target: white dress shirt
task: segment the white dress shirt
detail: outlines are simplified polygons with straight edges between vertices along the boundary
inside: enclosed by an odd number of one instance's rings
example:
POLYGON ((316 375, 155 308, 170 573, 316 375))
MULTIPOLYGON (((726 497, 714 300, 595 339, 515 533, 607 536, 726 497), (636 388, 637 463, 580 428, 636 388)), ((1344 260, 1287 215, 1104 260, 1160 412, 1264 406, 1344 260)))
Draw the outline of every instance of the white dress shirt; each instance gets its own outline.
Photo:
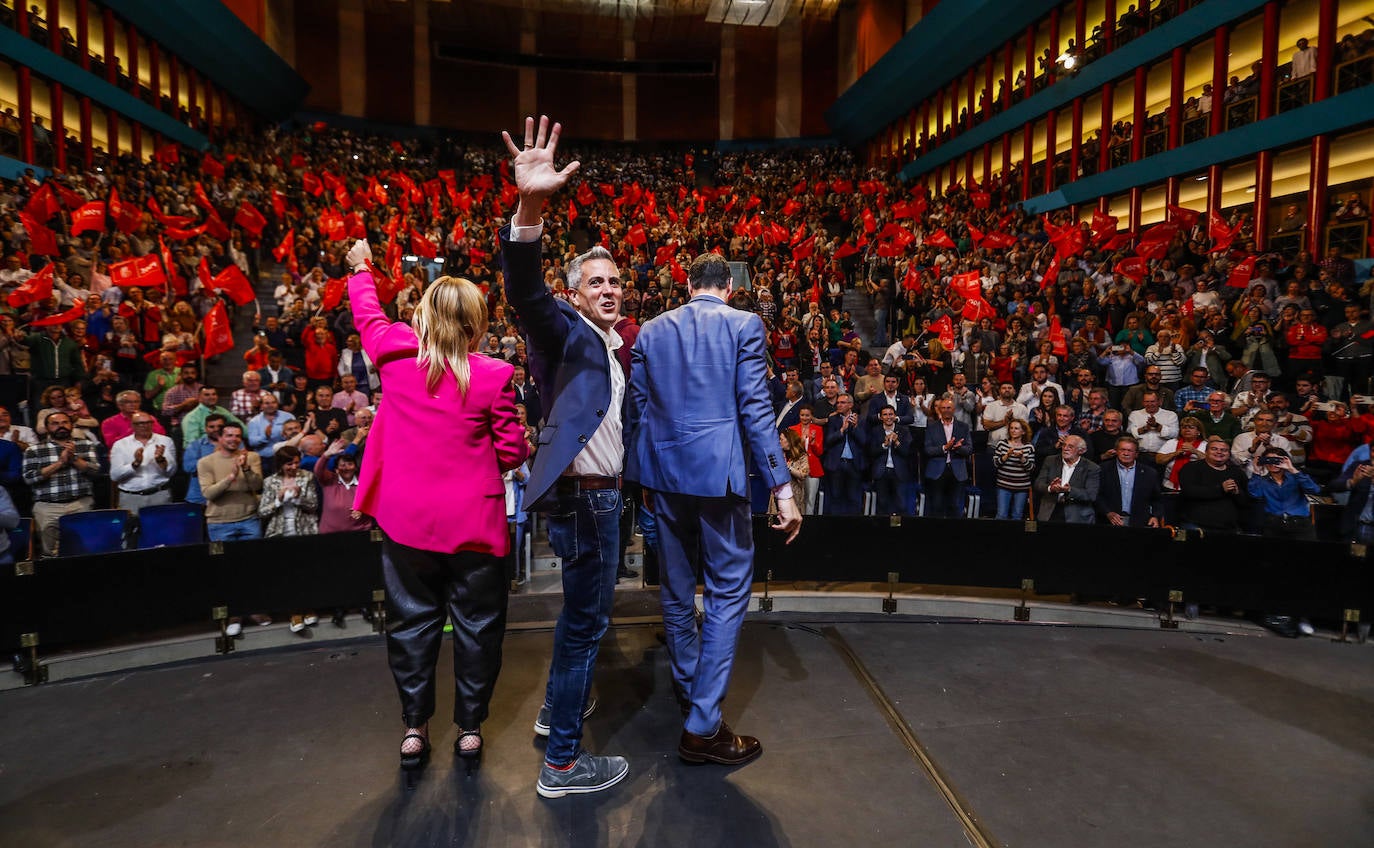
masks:
POLYGON ((175 445, 169 436, 153 433, 146 443, 140 441, 132 434, 116 441, 110 451, 110 477, 119 489, 128 492, 141 492, 160 487, 169 481, 178 468, 175 445), (164 446, 165 465, 155 462, 154 456, 159 445, 164 446), (141 446, 144 450, 142 462, 136 469, 133 465, 135 453, 141 446))

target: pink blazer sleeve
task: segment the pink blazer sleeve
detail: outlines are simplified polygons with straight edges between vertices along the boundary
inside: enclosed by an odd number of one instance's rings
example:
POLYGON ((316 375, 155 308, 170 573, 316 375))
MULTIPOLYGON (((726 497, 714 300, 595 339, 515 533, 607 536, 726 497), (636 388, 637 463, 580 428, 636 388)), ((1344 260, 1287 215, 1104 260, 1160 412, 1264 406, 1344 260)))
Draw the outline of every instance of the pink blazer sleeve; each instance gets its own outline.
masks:
POLYGON ((382 309, 371 273, 365 270, 350 277, 348 283, 349 298, 355 325, 359 332, 363 349, 375 363, 385 355, 400 350, 413 350, 417 344, 413 330, 403 322, 392 322, 382 309))
POLYGON ((505 374, 507 378, 494 399, 491 409, 491 423, 492 437, 499 468, 503 473, 519 467, 527 459, 528 449, 524 428, 516 416, 514 391, 509 379, 514 367, 507 364, 505 374))

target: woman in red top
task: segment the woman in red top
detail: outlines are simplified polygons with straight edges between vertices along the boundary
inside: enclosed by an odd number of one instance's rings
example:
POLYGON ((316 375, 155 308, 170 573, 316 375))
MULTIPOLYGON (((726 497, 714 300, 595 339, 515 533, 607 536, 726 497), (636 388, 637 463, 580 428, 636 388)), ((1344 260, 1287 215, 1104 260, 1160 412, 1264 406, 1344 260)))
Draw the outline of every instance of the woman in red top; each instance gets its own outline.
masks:
POLYGON ((1309 308, 1300 310, 1298 323, 1287 328, 1285 338, 1288 345, 1288 360, 1284 369, 1284 375, 1291 385, 1298 375, 1308 371, 1321 371, 1322 349, 1328 338, 1328 330, 1316 322, 1316 312, 1309 308))
POLYGON ((824 474, 821 459, 824 443, 824 429, 814 422, 811 406, 802 406, 799 411, 800 423, 789 428, 799 436, 809 459, 809 470, 805 485, 805 497, 802 503, 802 514, 814 514, 816 506, 816 501, 820 486, 820 481, 824 474))
POLYGON ((302 335, 305 357, 305 373, 312 386, 324 384, 332 386, 336 375, 339 353, 332 334, 326 327, 316 326, 306 329, 302 335))
POLYGON ((1304 470, 1317 482, 1325 484, 1338 474, 1344 462, 1354 448, 1363 443, 1370 428, 1369 422, 1362 418, 1351 418, 1345 405, 1339 402, 1331 402, 1324 415, 1318 408, 1319 404, 1313 404, 1303 410, 1309 416, 1313 434, 1313 441, 1308 451, 1304 470))
POLYGON ((142 288, 135 286, 128 289, 126 298, 119 306, 118 314, 126 319, 132 332, 136 335, 146 351, 157 348, 162 341, 160 308, 144 299, 144 293, 142 288))

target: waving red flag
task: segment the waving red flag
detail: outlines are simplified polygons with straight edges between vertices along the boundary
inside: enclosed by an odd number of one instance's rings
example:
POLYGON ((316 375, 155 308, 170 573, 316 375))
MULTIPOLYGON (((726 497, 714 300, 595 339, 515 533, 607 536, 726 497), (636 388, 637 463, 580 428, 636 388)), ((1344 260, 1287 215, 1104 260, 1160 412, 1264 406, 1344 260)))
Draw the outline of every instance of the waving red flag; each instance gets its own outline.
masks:
POLYGON ((570 224, 575 223, 578 216, 578 212, 575 204, 572 199, 569 199, 568 204, 568 211, 567 215, 570 224))
POLYGON ((1066 356, 1068 348, 1064 330, 1062 326, 1058 315, 1051 315, 1049 325, 1048 337, 1052 343, 1052 351, 1057 356, 1066 356))
POLYGON ((982 298, 981 281, 981 275, 975 271, 952 276, 950 283, 950 289, 965 299, 982 298))
POLYGON ((1208 237, 1213 242, 1212 251, 1226 250, 1234 240, 1236 233, 1227 224, 1225 219, 1214 210, 1208 213, 1208 237))
POLYGON ((1167 221, 1154 225, 1142 233, 1140 239, 1142 243, 1162 242, 1168 245, 1180 231, 1183 226, 1177 221, 1167 221))
POLYGON ((212 278, 210 287, 215 290, 225 292, 238 306, 255 301, 255 294, 251 283, 237 265, 231 264, 212 278))
POLYGON ((154 159, 160 164, 166 166, 174 165, 178 164, 180 159, 178 146, 174 141, 157 148, 154 154, 154 159))
POLYGON ((213 291, 214 287, 213 276, 209 268, 207 257, 202 256, 197 268, 197 277, 202 287, 207 291, 213 291))
POLYGON ((45 301, 51 297, 53 291, 54 273, 54 266, 50 263, 7 295, 7 303, 14 308, 19 308, 32 303, 45 301))
POLYGON ((1176 219, 1186 228, 1191 228, 1197 223, 1202 213, 1172 204, 1166 204, 1166 209, 1172 219, 1176 219))
POLYGON ((119 231, 127 234, 135 231, 141 222, 142 216, 138 207, 133 204, 122 202, 116 189, 112 188, 109 197, 107 208, 110 217, 119 231))
POLYGON ((1050 262, 1042 276, 1041 285, 1041 290, 1043 291, 1054 285, 1060 272, 1060 267, 1059 254, 1056 252, 1050 262))
POLYGON ((1065 257, 1082 253, 1086 245, 1086 238, 1081 228, 1076 222, 1060 227, 1046 223, 1046 230, 1050 241, 1055 247, 1056 255, 1065 257))
POLYGON ((816 236, 812 235, 793 248, 792 253, 793 260, 801 260, 812 256, 814 252, 816 236))
POLYGON ((234 223, 242 227, 256 237, 260 237, 267 222, 266 218, 251 204, 245 199, 240 204, 233 219, 234 223))
POLYGON ((1140 257, 1127 257, 1119 262, 1114 269, 1115 272, 1137 283, 1142 282, 1148 272, 1148 261, 1140 257))
POLYGON ((99 201, 94 201, 83 205, 71 213, 70 235, 76 235, 88 231, 103 232, 105 228, 106 210, 106 203, 99 201))
POLYGON ((232 351, 234 347, 229 316, 223 302, 218 300, 203 320, 204 337, 202 352, 204 357, 210 358, 225 352, 232 351))
POLYGON ((1257 257, 1249 256, 1232 268, 1228 276, 1227 286, 1237 288, 1247 288, 1254 274, 1257 257))
POLYGON ((176 215, 168 215, 163 212, 155 197, 148 197, 147 206, 156 221, 166 227, 185 227, 195 221, 192 217, 176 215))
POLYGON ((203 224, 205 231, 213 237, 221 241, 227 241, 230 236, 230 232, 217 211, 212 208, 203 224))
POLYGON ((192 199, 195 204, 208 212, 213 210, 213 206, 200 181, 196 181, 193 186, 193 195, 192 199))
POLYGON ((277 247, 272 252, 275 259, 279 262, 285 262, 287 257, 294 254, 294 228, 288 230, 277 247))
POLYGON ((166 283, 165 273, 157 256, 151 254, 141 257, 135 257, 108 265, 108 273, 114 284, 123 287, 144 287, 166 283))
POLYGON ((55 189, 63 204, 68 210, 74 210, 80 207, 86 203, 86 199, 76 192, 59 183, 54 183, 55 189))
POLYGON ((983 240, 982 246, 992 249, 1006 249, 1015 245, 1017 241, 1015 237, 1005 233, 999 232, 993 232, 987 234, 983 240))
POLYGON ((437 255, 436 247, 428 238, 412 230, 410 234, 410 246, 412 254, 425 259, 434 259, 437 255))
POLYGON ((319 177, 307 171, 302 173, 302 186, 305 191, 313 196, 318 197, 323 193, 324 187, 319 177))
POLYGON ((160 235, 158 239, 159 249, 159 256, 163 264, 169 282, 174 292, 179 295, 190 294, 185 281, 178 272, 174 257, 163 241, 160 235))
POLYGON ((321 306, 324 311, 331 311, 339 306, 346 288, 346 280, 341 278, 327 280, 322 293, 321 306))
POLYGON ((76 300, 71 308, 60 313, 30 322, 29 327, 39 327, 64 324, 85 317, 85 306, 83 300, 76 300))
POLYGON ((222 179, 225 174, 225 169, 223 165, 214 158, 211 154, 207 152, 203 156, 201 163, 201 171, 206 174, 216 179, 222 179))
POLYGON ((399 270, 399 264, 393 267, 393 275, 389 277, 381 274, 369 259, 367 265, 373 277, 377 290, 379 300, 384 304, 389 304, 393 302, 401 291, 407 286, 399 270))
POLYGON ((990 205, 991 197, 989 193, 984 191, 971 191, 970 197, 974 207, 978 209, 987 209, 990 205))
POLYGON ((1163 259, 1167 255, 1169 248, 1169 243, 1160 241, 1147 242, 1143 241, 1136 247, 1136 254, 1146 259, 1155 260, 1163 259))
POLYGON ((61 209, 61 204, 52 187, 51 183, 45 182, 38 190, 34 192, 25 206, 23 210, 40 223, 45 223, 61 209))
POLYGON ((1118 225, 1119 218, 1104 213, 1099 210, 1094 210, 1090 227, 1094 236, 1095 240, 1102 240, 1116 233, 1118 225))
POLYGON ((907 270, 903 280, 902 286, 904 290, 911 290, 919 293, 922 289, 919 274, 917 270, 916 264, 913 262, 908 264, 907 270))
POLYGON ((925 243, 937 247, 949 249, 955 248, 955 243, 943 229, 936 230, 933 234, 926 237, 925 243))
POLYGON ((636 246, 644 246, 648 240, 642 224, 637 224, 630 228, 626 235, 627 241, 636 246))
POLYGON ((970 223, 967 227, 970 238, 975 245, 980 245, 985 237, 984 233, 979 229, 970 223))
POLYGON ((58 256, 58 248, 55 232, 38 221, 26 212, 20 211, 19 217, 29 240, 29 253, 39 255, 58 256))
POLYGON ((207 227, 203 224, 190 229, 183 229, 176 227, 169 226, 164 229, 163 234, 169 239, 176 241, 182 241, 191 240, 197 238, 206 231, 207 227))
POLYGON ((833 255, 833 259, 838 261, 859 253, 859 248, 850 242, 846 242, 839 247, 833 255))
POLYGON ((946 314, 931 324, 931 328, 936 331, 939 339, 944 347, 948 350, 953 350, 955 342, 955 334, 950 315, 946 314))

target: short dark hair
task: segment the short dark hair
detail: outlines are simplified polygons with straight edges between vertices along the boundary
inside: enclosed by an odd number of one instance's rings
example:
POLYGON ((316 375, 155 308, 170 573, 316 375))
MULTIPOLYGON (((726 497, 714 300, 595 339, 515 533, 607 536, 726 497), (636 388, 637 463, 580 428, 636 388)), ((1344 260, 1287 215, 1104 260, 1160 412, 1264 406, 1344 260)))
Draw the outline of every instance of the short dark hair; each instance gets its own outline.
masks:
POLYGON ((221 413, 211 413, 205 417, 203 424, 207 425, 213 421, 217 421, 221 423, 228 423, 228 417, 221 413))
POLYGON ((730 271, 727 261, 718 254, 708 252, 700 255, 692 262, 688 275, 689 286, 693 289, 701 289, 722 290, 727 288, 731 281, 730 271))
POLYGON ((274 454, 274 460, 279 467, 287 463, 301 459, 301 453, 299 449, 289 444, 278 449, 274 454))

